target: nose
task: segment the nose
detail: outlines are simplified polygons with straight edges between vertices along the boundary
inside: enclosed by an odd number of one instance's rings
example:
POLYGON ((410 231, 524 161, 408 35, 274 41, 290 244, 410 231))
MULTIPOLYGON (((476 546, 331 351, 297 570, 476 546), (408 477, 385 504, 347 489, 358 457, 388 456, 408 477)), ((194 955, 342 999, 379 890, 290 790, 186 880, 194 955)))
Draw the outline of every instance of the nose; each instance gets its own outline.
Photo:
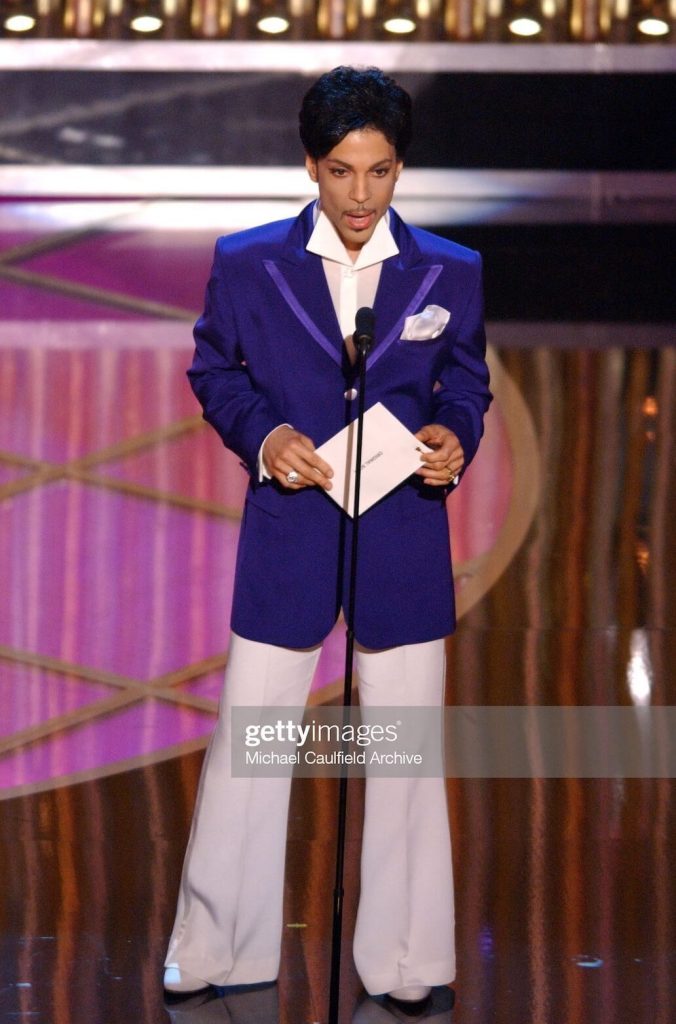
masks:
POLYGON ((356 175, 353 179, 350 195, 350 199, 359 205, 363 205, 370 197, 370 192, 368 178, 364 175, 356 175))

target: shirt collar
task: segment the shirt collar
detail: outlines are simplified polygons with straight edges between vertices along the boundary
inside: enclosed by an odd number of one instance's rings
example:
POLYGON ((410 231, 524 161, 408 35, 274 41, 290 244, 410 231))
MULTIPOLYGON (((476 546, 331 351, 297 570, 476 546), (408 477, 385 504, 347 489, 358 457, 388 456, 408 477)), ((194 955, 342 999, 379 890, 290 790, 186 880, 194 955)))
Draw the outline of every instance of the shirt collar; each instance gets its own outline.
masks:
POLYGON ((399 250, 389 228, 389 210, 378 222, 371 237, 360 250, 356 261, 352 261, 335 228, 329 219, 320 208, 318 202, 313 212, 315 220, 314 229, 306 246, 306 250, 322 257, 357 270, 380 263, 387 258, 397 254, 399 250))

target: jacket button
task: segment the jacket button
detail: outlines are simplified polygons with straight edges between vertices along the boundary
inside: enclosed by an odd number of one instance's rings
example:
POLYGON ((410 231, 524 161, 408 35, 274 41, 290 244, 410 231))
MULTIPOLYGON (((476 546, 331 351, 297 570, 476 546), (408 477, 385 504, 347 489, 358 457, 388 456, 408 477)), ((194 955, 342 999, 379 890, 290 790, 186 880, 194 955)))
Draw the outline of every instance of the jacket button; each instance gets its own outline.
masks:
POLYGON ((351 401, 355 399, 358 395, 358 391, 356 388, 352 388, 344 392, 344 398, 351 401))

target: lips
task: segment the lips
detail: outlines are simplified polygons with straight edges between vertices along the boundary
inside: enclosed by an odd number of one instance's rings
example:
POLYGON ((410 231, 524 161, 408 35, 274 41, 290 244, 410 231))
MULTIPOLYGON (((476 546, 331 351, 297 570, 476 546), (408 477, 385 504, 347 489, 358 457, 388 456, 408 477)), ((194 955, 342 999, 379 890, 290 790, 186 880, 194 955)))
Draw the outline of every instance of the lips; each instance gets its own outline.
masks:
POLYGON ((345 219, 350 228, 354 230, 363 230, 370 227, 375 217, 374 211, 345 212, 345 219))

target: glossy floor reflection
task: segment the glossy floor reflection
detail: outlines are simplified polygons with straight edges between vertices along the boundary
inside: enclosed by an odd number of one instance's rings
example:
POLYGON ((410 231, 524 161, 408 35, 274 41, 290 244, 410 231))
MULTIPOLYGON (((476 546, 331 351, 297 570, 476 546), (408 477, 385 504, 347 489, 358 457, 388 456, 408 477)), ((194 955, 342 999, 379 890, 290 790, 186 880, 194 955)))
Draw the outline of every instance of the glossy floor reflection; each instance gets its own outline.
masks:
MULTIPOLYGON (((289 843, 283 966, 276 992, 231 1000, 225 989, 210 1007, 164 1009, 159 981, 200 757, 196 754, 141 770, 4 804, 1 847, 3 878, 0 1020, 26 1019, 63 1024, 83 1021, 272 1021, 287 1024, 326 1021, 335 789, 330 782, 299 780, 295 787, 289 843)), ((456 1008, 438 1019, 459 1022, 622 1024, 671 1024, 673 1008, 676 948, 674 921, 674 791, 668 782, 573 781, 454 782, 449 785, 455 837, 459 954, 456 1008)), ((351 963, 349 938, 356 906, 360 790, 354 783, 350 811, 341 1022, 389 1020, 387 1007, 366 999, 351 963)), ((435 989, 436 1006, 445 997, 435 989)))
MULTIPOLYGON (((283 958, 279 985, 262 991, 213 992, 209 998, 165 1009, 159 982, 205 741, 213 725, 227 645, 229 593, 243 474, 202 423, 184 380, 190 321, 199 306, 215 230, 174 230, 133 226, 137 211, 65 206, 59 210, 5 208, 0 219, 0 403, 0 708, 0 1020, 41 1024, 217 1024, 309 1024, 327 1021, 336 780, 295 780, 290 816, 283 958)), ((637 330, 636 343, 614 346, 587 324, 584 346, 556 344, 556 325, 550 324, 546 344, 501 346, 492 356, 500 392, 482 459, 451 513, 463 616, 448 651, 448 698, 459 705, 588 704, 641 706, 675 704, 674 505, 675 352, 637 330)), ((676 993, 676 802, 672 780, 450 780, 448 784, 456 871, 458 968, 455 1007, 449 989, 437 989, 423 1019, 443 1024, 671 1024, 676 993)), ((350 782, 341 1024, 386 1024, 398 1018, 384 1002, 366 998, 352 964, 349 942, 357 901, 362 784, 350 782)), ((342 628, 338 625, 324 651, 313 700, 332 701, 342 672, 342 628)))

